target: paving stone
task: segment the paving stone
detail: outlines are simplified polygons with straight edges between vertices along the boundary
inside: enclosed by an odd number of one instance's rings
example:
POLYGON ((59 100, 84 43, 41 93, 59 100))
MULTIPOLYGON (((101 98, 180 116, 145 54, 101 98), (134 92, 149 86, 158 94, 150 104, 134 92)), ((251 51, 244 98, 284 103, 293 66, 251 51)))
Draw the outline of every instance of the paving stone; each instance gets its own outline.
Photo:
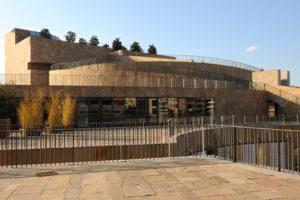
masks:
POLYGON ((160 175, 156 170, 152 169, 149 169, 145 170, 140 170, 139 173, 143 176, 159 176, 160 175))
POLYGON ((257 192, 253 192, 251 193, 263 199, 278 199, 283 198, 287 198, 289 197, 282 194, 278 193, 280 192, 266 191, 261 191, 257 192))
MULTIPOLYGON (((20 169, 17 174, 13 169, 3 169, 3 173, 8 173, 0 176, 0 199, 80 199, 84 200, 103 199, 125 199, 136 200, 171 199, 171 200, 184 199, 194 200, 211 199, 300 199, 299 193, 300 189, 300 177, 297 175, 286 174, 249 166, 247 168, 240 165, 231 163, 202 165, 196 160, 180 160, 150 161, 138 163, 122 163, 80 166, 73 166, 67 169, 72 172, 67 175, 62 175, 58 166, 45 169, 20 169), (51 170, 60 172, 58 176, 38 177, 32 175, 39 171, 53 171, 51 170), (14 178, 18 173, 19 178, 14 178)), ((63 172, 66 167, 62 168, 63 172)))
POLYGON ((39 198, 40 199, 64 199, 65 193, 66 193, 66 189, 56 189, 54 190, 44 190, 41 194, 39 198))

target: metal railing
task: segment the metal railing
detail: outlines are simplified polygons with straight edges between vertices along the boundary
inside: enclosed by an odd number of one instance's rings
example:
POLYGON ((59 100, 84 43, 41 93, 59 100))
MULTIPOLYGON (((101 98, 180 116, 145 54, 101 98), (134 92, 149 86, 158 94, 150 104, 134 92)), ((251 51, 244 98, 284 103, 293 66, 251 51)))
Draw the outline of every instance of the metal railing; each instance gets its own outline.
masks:
POLYGON ((213 64, 220 65, 228 66, 238 68, 247 70, 251 71, 256 72, 260 71, 260 69, 252 65, 246 64, 239 62, 229 60, 225 59, 211 57, 201 56, 182 55, 175 55, 169 54, 171 55, 166 55, 168 56, 175 57, 177 61, 178 60, 186 60, 196 62, 213 64))
POLYGON ((93 75, 77 75, 73 76, 51 75, 50 73, 49 80, 49 85, 54 86, 108 86, 131 87, 146 87, 163 88, 161 87, 170 88, 196 88, 219 89, 248 89, 251 87, 251 83, 246 81, 241 82, 224 80, 218 80, 201 78, 187 77, 179 77, 174 75, 170 75, 166 77, 164 77, 157 75, 146 76, 134 75, 113 76, 93 75))
POLYGON ((277 87, 270 85, 271 84, 261 83, 253 82, 252 85, 252 89, 255 90, 260 90, 268 92, 273 95, 277 96, 294 103, 296 104, 300 104, 300 97, 299 97, 281 89, 277 87))
POLYGON ((28 85, 37 86, 41 85, 42 86, 48 85, 51 86, 96 86, 129 87, 152 87, 159 88, 157 87, 176 88, 196 88, 219 89, 251 89, 251 82, 244 80, 225 80, 211 79, 195 77, 182 77, 174 75, 169 75, 165 77, 161 76, 157 74, 152 74, 151 76, 131 75, 121 75, 117 76, 107 75, 61 75, 51 74, 50 72, 49 76, 38 75, 22 74, 0 74, 0 84, 28 85))
POLYGON ((219 65, 237 68, 246 70, 256 72, 260 71, 260 69, 252 65, 246 64, 239 62, 225 59, 210 57, 203 56, 181 55, 174 55, 170 54, 162 55, 157 55, 159 56, 145 54, 139 55, 134 55, 134 54, 126 56, 119 56, 114 54, 110 54, 101 57, 91 58, 69 63, 59 63, 51 65, 51 69, 70 69, 78 67, 85 65, 91 65, 101 63, 124 62, 188 62, 203 63, 219 65))
MULTIPOLYGON (((11 130, 9 137, 0 139, 0 165, 3 167, 18 167, 41 166, 68 164, 98 163, 105 162, 118 162, 122 161, 129 162, 142 160, 161 159, 183 158, 190 157, 203 157, 210 156, 265 168, 299 174, 300 166, 300 131, 296 130, 290 130, 269 128, 228 125, 205 124, 203 117, 200 123, 180 124, 173 121, 169 121, 165 123, 115 124, 103 124, 87 128, 77 128, 73 127, 63 128, 59 127, 50 129, 21 130, 11 130)), ((296 127, 299 129, 300 125, 296 127)))
POLYGON ((242 81, 240 82, 235 80, 231 81, 225 80, 215 80, 211 79, 179 77, 175 76, 161 77, 158 75, 154 75, 150 77, 146 77, 137 75, 132 76, 128 75, 118 76, 88 75, 49 75, 48 80, 45 80, 45 77, 37 75, 23 74, 0 74, 0 84, 27 85, 32 85, 37 86, 41 85, 60 86, 96 86, 129 87, 135 87, 174 88, 217 89, 231 89, 254 90, 259 90, 266 91, 273 95, 277 96, 297 104, 300 104, 300 97, 299 97, 288 92, 271 85, 264 83, 242 81))

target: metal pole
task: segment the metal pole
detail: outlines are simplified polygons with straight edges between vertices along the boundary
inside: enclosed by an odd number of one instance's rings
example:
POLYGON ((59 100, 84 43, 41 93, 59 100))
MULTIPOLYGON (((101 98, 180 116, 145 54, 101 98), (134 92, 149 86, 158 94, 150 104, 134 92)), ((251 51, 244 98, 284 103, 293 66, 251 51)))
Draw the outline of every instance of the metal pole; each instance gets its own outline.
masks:
POLYGON ((280 139, 279 135, 279 131, 277 131, 277 162, 278 172, 282 171, 281 170, 280 161, 280 156, 281 158, 280 153, 280 142, 279 137, 280 139))
POLYGON ((204 158, 205 152, 205 143, 204 138, 205 140, 204 131, 203 116, 201 118, 201 124, 202 128, 201 126, 202 136, 202 155, 204 158))

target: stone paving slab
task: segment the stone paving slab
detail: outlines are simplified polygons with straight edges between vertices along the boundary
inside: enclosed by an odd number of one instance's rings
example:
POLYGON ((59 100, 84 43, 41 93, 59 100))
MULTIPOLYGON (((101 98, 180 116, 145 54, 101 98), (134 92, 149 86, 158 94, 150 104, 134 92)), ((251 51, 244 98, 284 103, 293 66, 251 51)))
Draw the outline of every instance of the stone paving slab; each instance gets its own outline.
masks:
POLYGON ((71 166, 54 166, 41 168, 3 169, 0 170, 0 199, 14 199, 18 200, 27 199, 80 199, 84 200, 103 199, 125 199, 136 200, 171 199, 171 200, 184 199, 194 200, 213 199, 300 199, 300 176, 296 175, 276 172, 271 170, 222 161, 215 159, 192 159, 180 160, 172 159, 170 160, 161 160, 143 161, 132 163, 126 162, 71 166), (36 176, 37 172, 55 171, 58 175, 40 177, 36 176))

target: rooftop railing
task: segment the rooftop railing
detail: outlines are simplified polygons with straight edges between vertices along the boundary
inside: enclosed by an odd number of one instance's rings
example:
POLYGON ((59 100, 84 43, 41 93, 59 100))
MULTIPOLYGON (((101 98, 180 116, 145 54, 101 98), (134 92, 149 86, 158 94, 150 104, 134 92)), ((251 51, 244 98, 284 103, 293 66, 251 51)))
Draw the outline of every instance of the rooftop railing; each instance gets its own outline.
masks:
POLYGON ((180 55, 160 55, 166 57, 161 57, 153 55, 153 56, 132 55, 124 56, 119 56, 114 54, 111 54, 100 57, 92 58, 80 60, 75 62, 65 63, 61 63, 53 64, 51 67, 52 70, 59 69, 69 69, 78 67, 86 65, 89 65, 101 63, 124 62, 165 62, 177 62, 184 61, 188 62, 205 63, 232 67, 246 70, 254 72, 260 71, 259 68, 252 65, 246 64, 239 62, 225 59, 210 57, 202 56, 180 55))
POLYGON ((247 70, 251 71, 256 72, 260 71, 260 69, 254 66, 248 64, 240 63, 242 62, 233 61, 225 59, 211 57, 201 56, 182 55, 166 55, 168 56, 175 57, 177 61, 178 60, 187 60, 195 62, 203 63, 207 63, 212 64, 221 65, 233 67, 247 70))
POLYGON ((143 87, 166 88, 193 88, 216 89, 244 89, 246 90, 251 88, 251 83, 245 80, 235 81, 237 80, 220 80, 208 79, 197 77, 182 77, 174 75, 164 76, 157 75, 153 74, 151 76, 133 75, 126 75, 126 74, 117 76, 109 75, 58 75, 49 73, 49 78, 38 74, 37 75, 23 74, 0 74, 0 84, 30 85, 34 85, 36 86, 40 85, 59 86, 101 86, 124 87, 143 87))

